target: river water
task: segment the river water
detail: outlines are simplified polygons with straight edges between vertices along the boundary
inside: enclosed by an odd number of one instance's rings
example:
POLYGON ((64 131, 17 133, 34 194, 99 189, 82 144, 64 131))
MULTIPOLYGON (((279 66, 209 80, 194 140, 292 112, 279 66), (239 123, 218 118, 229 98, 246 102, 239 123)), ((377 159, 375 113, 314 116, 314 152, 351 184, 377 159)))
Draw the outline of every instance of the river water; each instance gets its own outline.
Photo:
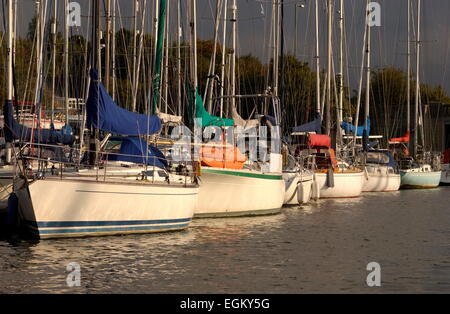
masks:
POLYGON ((367 194, 358 199, 342 200, 321 200, 306 206, 285 208, 280 215, 259 217, 195 220, 190 230, 174 233, 40 241, 0 239, 0 293, 441 293, 450 293, 450 188, 443 187, 435 190, 405 191, 379 194, 367 194), (365 280, 370 272, 366 268, 369 262, 378 262, 381 268, 381 287, 368 287, 365 280), (79 287, 69 287, 65 281, 69 273, 66 268, 72 261, 80 265, 81 282, 79 287))

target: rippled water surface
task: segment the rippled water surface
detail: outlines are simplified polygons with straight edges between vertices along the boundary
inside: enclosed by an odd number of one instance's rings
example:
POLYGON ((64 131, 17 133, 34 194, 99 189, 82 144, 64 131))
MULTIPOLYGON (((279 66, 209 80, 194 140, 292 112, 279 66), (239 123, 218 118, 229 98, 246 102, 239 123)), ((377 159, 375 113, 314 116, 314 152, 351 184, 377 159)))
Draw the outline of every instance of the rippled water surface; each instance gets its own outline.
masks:
POLYGON ((0 240, 0 292, 5 293, 245 293, 331 293, 338 292, 371 293, 450 292, 450 188, 441 188, 436 190, 414 191, 366 195, 360 199, 344 200, 322 200, 307 206, 286 208, 280 215, 262 217, 195 220, 190 230, 175 233, 43 241, 35 242, 24 240, 0 240), (370 288, 366 286, 367 264, 374 261, 381 265, 382 287, 370 288), (66 283, 67 265, 75 261, 81 265, 81 287, 69 288, 66 283))

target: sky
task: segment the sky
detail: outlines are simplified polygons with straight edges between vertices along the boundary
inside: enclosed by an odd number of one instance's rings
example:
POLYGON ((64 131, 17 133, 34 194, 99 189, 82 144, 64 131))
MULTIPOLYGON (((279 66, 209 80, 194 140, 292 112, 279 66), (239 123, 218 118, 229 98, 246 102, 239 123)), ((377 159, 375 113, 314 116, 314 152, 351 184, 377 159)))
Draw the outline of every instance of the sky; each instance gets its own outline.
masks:
MULTIPOLYGON (((450 95, 450 0, 422 0, 421 29, 422 44, 421 55, 421 82, 433 85, 442 85, 450 95)), ((377 0, 381 7, 381 26, 372 28, 372 68, 393 67, 406 69, 407 59, 406 55, 407 43, 407 0, 377 0)), ((238 10, 238 47, 237 51, 239 55, 251 54, 257 56, 263 63, 270 59, 270 46, 271 0, 237 0, 238 10)), ((284 0, 285 6, 284 31, 285 35, 285 51, 295 53, 294 49, 295 37, 297 37, 297 47, 296 54, 298 58, 313 65, 315 50, 315 35, 314 24, 315 0, 284 0), (297 32, 294 28, 297 14, 297 32), (303 8, 297 7, 297 4, 304 4, 303 8)), ((359 77, 363 45, 364 19, 366 0, 344 0, 346 51, 346 74, 349 85, 356 88, 359 77)), ((198 26, 198 37, 202 39, 212 39, 214 31, 214 16, 216 0, 197 0, 198 26)), ((26 34, 29 22, 34 14, 34 0, 18 0, 18 24, 19 34, 26 34)), ((320 53, 322 68, 325 63, 326 51, 326 35, 325 0, 319 0, 320 53)), ((117 0, 119 9, 117 10, 118 26, 131 27, 132 0, 117 0)), ((413 75, 415 71, 416 0, 411 0, 412 7, 411 18, 413 22, 411 41, 413 75)), ((88 20, 90 9, 89 0, 79 0, 82 12, 82 28, 78 31, 87 34, 88 20)), ((339 0, 335 0, 334 51, 338 52, 339 34, 337 24, 339 0)), ((154 13, 153 6, 154 1, 148 0, 146 31, 151 32, 151 17, 154 13)), ((172 29, 175 28, 175 0, 170 0, 172 29)), ((182 0, 182 17, 186 26, 186 4, 189 0, 182 0)), ((338 67, 338 56, 335 52, 335 66, 338 67)), ((64 0, 57 0, 60 7, 64 0)))

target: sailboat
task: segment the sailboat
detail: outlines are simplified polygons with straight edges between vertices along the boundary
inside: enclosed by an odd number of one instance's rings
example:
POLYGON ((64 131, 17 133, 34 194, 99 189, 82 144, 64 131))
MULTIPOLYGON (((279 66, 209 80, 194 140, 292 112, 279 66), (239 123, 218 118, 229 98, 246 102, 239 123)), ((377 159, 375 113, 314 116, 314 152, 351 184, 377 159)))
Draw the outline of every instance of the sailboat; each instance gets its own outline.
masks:
MULTIPOLYGON (((311 199, 313 192, 314 173, 311 167, 311 156, 307 156, 304 158, 296 158, 292 144, 287 146, 286 142, 282 147, 283 163, 283 173, 282 173, 285 184, 285 190, 284 205, 302 205, 308 203, 311 199)), ((280 49, 281 61, 281 105, 284 106, 285 94, 285 78, 286 80, 284 57, 284 44, 285 40, 283 31, 280 35, 281 39, 280 49)), ((274 55, 274 63, 273 67, 275 86, 278 86, 276 74, 277 76, 278 56, 278 52, 275 48, 274 55)), ((281 26, 284 26, 284 8, 285 4, 282 0, 280 3, 274 3, 274 7, 276 14, 278 10, 275 5, 279 6, 281 10, 281 26)), ((278 47, 276 35, 274 36, 275 42, 274 47, 278 47)))
MULTIPOLYGON (((214 217, 260 215, 279 213, 284 202, 284 183, 281 171, 281 154, 274 152, 270 152, 270 162, 263 164, 248 161, 244 152, 240 152, 236 146, 222 142, 215 144, 214 150, 202 148, 200 157, 202 166, 200 180, 200 188, 197 207, 195 211, 195 217, 214 217), (210 158, 211 154, 221 158, 210 158)), ((211 116, 205 109, 201 98, 198 94, 196 74, 193 70, 192 80, 193 84, 191 102, 195 104, 194 116, 201 119, 202 123, 201 127, 215 126, 223 129, 239 125, 245 128, 257 127, 258 122, 254 120, 244 121, 237 113, 235 104, 236 100, 235 86, 236 46, 237 1, 233 0, 231 7, 232 14, 231 19, 233 31, 233 47, 231 57, 231 87, 229 99, 230 105, 230 110, 233 119, 227 119, 211 116)), ((196 1, 191 1, 191 19, 193 69, 196 69, 196 1)))
MULTIPOLYGON (((312 194, 314 198, 352 198, 361 196, 363 187, 363 171, 357 167, 337 159, 335 150, 332 148, 331 129, 331 88, 332 66, 332 29, 333 1, 327 0, 328 32, 327 76, 326 85, 326 102, 325 112, 322 112, 319 96, 317 97, 316 112, 315 120, 300 126, 294 128, 294 134, 299 134, 306 138, 306 142, 302 146, 299 154, 305 156, 312 155, 314 158, 314 182, 312 188, 312 194), (325 134, 321 134, 322 130, 323 118, 326 114, 325 127, 325 134)), ((316 59, 319 55, 318 44, 318 25, 317 21, 318 11, 317 7, 318 3, 316 0, 316 59)), ((317 95, 320 95, 320 73, 318 64, 316 64, 317 78, 317 95)), ((340 120, 340 114, 338 114, 336 119, 340 120)))
MULTIPOLYGON (((412 145, 412 156, 410 156, 409 150, 404 145, 403 154, 404 157, 400 161, 401 188, 416 189, 437 188, 441 179, 441 171, 435 170, 429 159, 426 152, 423 151, 419 155, 418 147, 419 119, 420 121, 419 111, 421 103, 420 98, 420 53, 421 43, 420 39, 421 33, 421 0, 417 0, 417 21, 416 60, 416 88, 415 99, 414 122, 414 129, 410 131, 408 128, 407 132, 403 138, 393 139, 389 142, 397 146, 409 142, 410 136, 410 132, 413 138, 412 145)), ((408 0, 408 43, 409 41, 409 22, 410 0, 408 0)), ((424 146, 424 138, 422 135, 422 151, 424 146)), ((410 105, 408 101, 408 120, 409 118, 409 107, 410 105)), ((411 79, 408 75, 408 81, 411 79)), ((423 125, 421 122, 421 126, 423 129, 423 125)), ((407 92, 409 95, 409 88, 407 92)))
MULTIPOLYGON (((93 1, 93 7, 95 26, 94 50, 90 78, 89 96, 86 103, 87 125, 96 132, 91 134, 91 138, 96 139, 100 131, 108 133, 99 145, 99 150, 89 149, 89 164, 73 162, 68 164, 56 161, 58 167, 48 167, 44 165, 30 176, 31 169, 23 169, 21 175, 14 179, 14 190, 19 200, 19 211, 25 226, 38 238, 52 238, 144 233, 180 230, 188 227, 192 219, 198 196, 198 187, 195 176, 172 172, 162 152, 155 147, 148 144, 148 136, 153 135, 161 129, 161 120, 156 116, 131 112, 116 105, 101 82, 96 67, 100 65, 99 58, 99 33, 100 1, 93 1), (110 136, 116 134, 121 136, 110 136)), ((23 156, 22 164, 27 164, 27 158, 23 156)), ((8 68, 13 65, 9 61, 8 68)), ((38 148, 40 143, 35 144, 38 148)))
MULTIPOLYGON (((366 33, 365 37, 366 43, 366 81, 364 126, 357 127, 345 122, 341 122, 341 126, 345 131, 353 136, 356 146, 356 137, 362 137, 362 151, 358 157, 359 161, 364 167, 364 173, 363 192, 391 192, 399 190, 400 186, 400 175, 398 171, 398 167, 394 158, 388 150, 378 149, 374 148, 378 143, 372 144, 368 142, 372 138, 382 138, 382 136, 370 136, 370 108, 371 74, 371 24, 366 20, 366 33)), ((370 16, 368 8, 367 15, 370 16)), ((359 121, 357 116, 356 121, 359 121)))

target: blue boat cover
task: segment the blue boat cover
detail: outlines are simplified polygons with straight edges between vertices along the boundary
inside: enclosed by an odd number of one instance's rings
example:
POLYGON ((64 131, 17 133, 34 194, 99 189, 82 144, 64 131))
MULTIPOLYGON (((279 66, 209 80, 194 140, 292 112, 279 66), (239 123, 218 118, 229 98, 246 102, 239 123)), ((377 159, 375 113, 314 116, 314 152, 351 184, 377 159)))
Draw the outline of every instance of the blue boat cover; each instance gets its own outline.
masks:
POLYGON ((315 132, 318 134, 322 133, 321 132, 322 119, 320 114, 318 113, 317 112, 315 119, 311 122, 293 128, 293 132, 315 132))
POLYGON ((138 136, 156 134, 161 128, 161 121, 157 116, 134 113, 118 106, 106 91, 102 83, 98 81, 98 71, 95 69, 91 69, 90 74, 91 79, 89 91, 89 96, 86 104, 87 120, 88 126, 92 126, 103 131, 117 135, 138 136))
MULTIPOLYGON (((347 122, 342 122, 341 124, 341 128, 345 131, 347 135, 354 135, 355 131, 355 127, 354 125, 347 122)), ((357 128, 357 136, 363 136, 364 132, 364 126, 361 126, 357 128)), ((370 128, 371 130, 370 123, 370 118, 368 118, 367 125, 368 126, 367 135, 368 137, 370 134, 370 128)))
POLYGON ((394 158, 391 152, 387 151, 379 150, 370 150, 367 152, 371 153, 375 153, 382 154, 388 157, 389 162, 384 163, 380 161, 374 161, 369 160, 366 162, 371 163, 380 164, 388 166, 395 168, 397 165, 397 163, 394 158))
POLYGON ((12 101, 6 101, 3 112, 4 114, 4 123, 5 139, 7 142, 11 142, 14 140, 19 139, 25 142, 31 142, 39 144, 55 144, 72 145, 74 141, 74 137, 72 136, 71 132, 64 132, 64 130, 58 131, 53 128, 49 129, 43 129, 35 128, 34 130, 25 126, 21 124, 16 121, 13 115, 13 110, 12 101))
POLYGON ((262 122, 269 121, 272 125, 273 126, 277 126, 278 124, 278 123, 275 117, 270 115, 264 115, 262 119, 262 122))
POLYGON ((150 166, 155 166, 161 168, 166 168, 168 165, 167 159, 164 155, 160 150, 153 146, 149 146, 145 140, 140 138, 113 138, 110 140, 118 140, 122 141, 120 151, 118 155, 109 155, 107 160, 111 160, 131 162, 139 164, 146 164, 150 166), (147 147, 148 154, 146 154, 146 149, 147 147))

